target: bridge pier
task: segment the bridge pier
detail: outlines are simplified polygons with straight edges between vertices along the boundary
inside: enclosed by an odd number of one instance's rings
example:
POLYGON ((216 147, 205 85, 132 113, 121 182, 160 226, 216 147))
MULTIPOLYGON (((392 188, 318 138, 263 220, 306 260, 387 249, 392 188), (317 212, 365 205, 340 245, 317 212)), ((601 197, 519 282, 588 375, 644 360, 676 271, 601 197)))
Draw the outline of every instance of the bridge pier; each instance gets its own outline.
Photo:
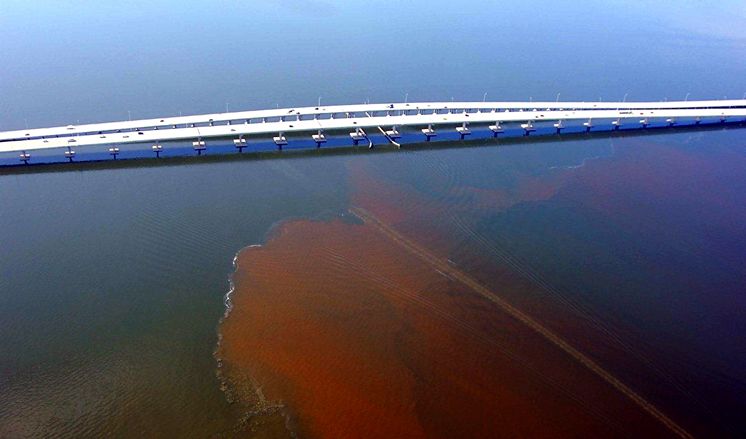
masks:
POLYGON ((593 127, 593 124, 591 119, 587 120, 589 121, 583 123, 584 128, 585 126, 586 133, 590 132, 593 127))
POLYGON ((20 155, 19 154, 20 161, 21 161, 25 164, 23 165, 28 165, 28 163, 31 157, 31 155, 25 151, 22 151, 20 155))
POLYGON ((532 132, 536 130, 535 129, 531 121, 527 121, 526 123, 522 124, 521 123, 521 127, 524 131, 524 135, 526 136, 529 136, 531 131, 532 132))
POLYGON ((67 148, 67 151, 64 152, 64 156, 72 163, 76 153, 74 150, 73 151, 69 145, 67 148))
POLYGON ((471 131, 468 127, 468 126, 467 122, 463 122, 461 126, 456 128, 456 130, 459 134, 461 140, 464 140, 465 136, 470 135, 471 131))
POLYGON ((320 148, 322 143, 325 143, 327 140, 321 129, 319 129, 316 134, 312 135, 312 139, 316 142, 316 148, 320 148))
POLYGON ((364 140, 365 136, 362 132, 362 131, 358 126, 355 131, 349 133, 350 136, 353 141, 354 145, 356 146, 358 145, 360 140, 364 140))
POLYGON ((503 128, 501 126, 499 121, 495 122, 495 125, 490 125, 489 128, 492 132, 493 133, 493 137, 498 137, 498 134, 503 132, 503 128))
POLYGON ((277 145, 278 149, 278 150, 282 150, 282 147, 288 144, 286 137, 285 137, 283 132, 279 132, 278 136, 273 137, 273 142, 277 145))
POLYGON ((201 140, 199 137, 196 141, 192 142, 194 150, 196 151, 198 156, 201 156, 202 152, 206 149, 206 145, 205 141, 201 140))
POLYGON ((116 160, 120 150, 118 147, 115 146, 108 149, 109 153, 112 156, 113 160, 116 160))
POLYGON ((238 150, 239 153, 242 153, 243 148, 246 147, 247 141, 246 143, 246 139, 243 138, 243 135, 240 135, 238 138, 233 140, 234 145, 238 150))
POLYGON ((425 135, 426 139, 427 142, 431 141, 431 138, 437 136, 437 134, 434 129, 433 130, 432 124, 428 124, 427 128, 421 130, 421 132, 425 135))
POLYGON ((156 158, 160 158, 160 154, 163 148, 159 143, 155 143, 157 144, 152 145, 151 150, 156 154, 156 158))
POLYGON ((556 130, 556 134, 561 134, 561 131, 564 127, 563 121, 561 120, 557 121, 559 122, 553 124, 556 130))
POLYGON ((621 120, 619 119, 612 121, 612 125, 614 130, 619 130, 619 129, 621 125, 621 120))

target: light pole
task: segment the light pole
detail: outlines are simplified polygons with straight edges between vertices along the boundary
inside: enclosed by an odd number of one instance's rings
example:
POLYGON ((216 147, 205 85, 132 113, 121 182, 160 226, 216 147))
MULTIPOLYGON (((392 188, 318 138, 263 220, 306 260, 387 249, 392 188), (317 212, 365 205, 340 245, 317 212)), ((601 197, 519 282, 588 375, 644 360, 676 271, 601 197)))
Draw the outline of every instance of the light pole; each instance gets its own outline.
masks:
POLYGON ((628 93, 625 93, 624 98, 623 96, 623 101, 621 102, 626 102, 626 99, 628 95, 628 93))
POLYGON ((405 93, 405 97, 404 101, 405 105, 408 101, 408 93, 409 92, 405 93))
POLYGON ((131 121, 131 111, 129 110, 127 110, 128 114, 128 120, 131 121))
POLYGON ((488 93, 486 91, 483 96, 483 102, 486 102, 486 98, 488 93))
POLYGON ((558 102, 560 97, 560 94, 562 93, 557 93, 556 98, 556 102, 558 102))
POLYGON ((688 97, 690 96, 690 92, 687 92, 685 97, 685 101, 688 101, 688 97))

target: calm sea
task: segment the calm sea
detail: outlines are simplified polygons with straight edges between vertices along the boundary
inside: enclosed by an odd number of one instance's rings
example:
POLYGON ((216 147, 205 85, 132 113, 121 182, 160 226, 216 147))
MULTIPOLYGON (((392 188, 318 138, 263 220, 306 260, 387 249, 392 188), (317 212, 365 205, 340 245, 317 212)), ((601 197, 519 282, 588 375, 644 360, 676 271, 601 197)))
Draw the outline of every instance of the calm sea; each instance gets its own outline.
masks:
MULTIPOLYGON (((595 330, 576 340, 582 349, 695 433, 740 436, 746 429, 742 413, 746 403, 746 260, 746 145, 742 128, 526 144, 468 146, 458 142, 427 150, 244 160, 184 165, 93 170, 83 166, 65 171, 0 175, 0 437, 70 436, 206 437, 231 434, 242 414, 226 400, 216 374, 215 351, 235 254, 246 246, 263 242, 274 224, 294 218, 325 218, 351 206, 351 171, 363 166, 391 185, 417 189, 449 215, 439 219, 456 248, 479 249, 483 256, 472 272, 488 285, 491 264, 510 267, 537 287, 530 298, 505 295, 517 304, 553 303, 595 330), (488 199, 472 211, 477 193, 512 194, 509 201, 488 199)), ((501 4, 434 2, 391 3, 303 1, 233 4, 164 3, 129 5, 112 2, 95 8, 44 1, 33 7, 11 0, 0 14, 0 49, 5 63, 0 78, 0 129, 118 119, 173 114, 309 104, 373 101, 449 99, 549 99, 652 99, 740 97, 746 89, 746 27, 737 1, 668 10, 663 3, 642 15, 617 2, 555 6, 552 2, 501 4)))

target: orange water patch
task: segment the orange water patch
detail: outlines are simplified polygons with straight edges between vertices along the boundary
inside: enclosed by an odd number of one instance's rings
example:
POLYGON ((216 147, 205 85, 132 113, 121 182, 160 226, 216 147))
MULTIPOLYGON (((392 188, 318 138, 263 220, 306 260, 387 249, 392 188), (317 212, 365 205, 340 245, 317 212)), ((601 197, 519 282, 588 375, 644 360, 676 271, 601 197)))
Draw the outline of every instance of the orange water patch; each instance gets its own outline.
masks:
MULTIPOLYGON (((292 430, 304 437, 588 437, 626 435, 686 435, 678 426, 578 348, 593 343, 585 326, 547 301, 536 302, 535 286, 522 277, 511 264, 498 265, 468 247, 479 239, 474 223, 486 214, 498 212, 522 202, 550 199, 567 181, 569 173, 549 173, 538 177, 518 175, 512 188, 481 188, 461 185, 444 174, 434 173, 431 188, 420 191, 404 182, 381 178, 363 162, 351 161, 352 204, 365 223, 293 221, 282 225, 265 247, 248 249, 239 254, 233 312, 221 327, 223 339, 219 355, 227 361, 228 376, 239 390, 257 387, 267 400, 282 403, 292 430), (457 253, 462 268, 448 258, 457 253), (250 378, 250 386, 239 383, 250 378), (521 306, 515 309, 506 299, 521 306)), ((257 399, 244 391, 245 400, 257 399)))
POLYGON ((479 294, 462 281, 403 246, 371 223, 353 224, 339 220, 327 222, 298 221, 282 225, 265 247, 247 249, 239 255, 232 312, 221 328, 223 339, 219 353, 229 366, 228 375, 234 382, 250 376, 268 401, 282 402, 293 429, 303 437, 385 437, 604 436, 628 433, 665 435, 671 432, 602 379, 526 325, 479 294))
POLYGON ((363 162, 353 162, 349 165, 351 185, 356 189, 352 194, 353 205, 362 206, 390 224, 412 221, 415 216, 432 217, 446 213, 466 213, 474 216, 474 212, 487 211, 502 211, 518 203, 550 199, 560 189, 567 178, 567 174, 557 173, 536 177, 525 175, 516 177, 516 182, 514 188, 483 188, 440 181, 443 177, 436 172, 431 178, 432 182, 433 194, 428 196, 403 182, 388 181, 378 176, 375 169, 371 169, 363 162))

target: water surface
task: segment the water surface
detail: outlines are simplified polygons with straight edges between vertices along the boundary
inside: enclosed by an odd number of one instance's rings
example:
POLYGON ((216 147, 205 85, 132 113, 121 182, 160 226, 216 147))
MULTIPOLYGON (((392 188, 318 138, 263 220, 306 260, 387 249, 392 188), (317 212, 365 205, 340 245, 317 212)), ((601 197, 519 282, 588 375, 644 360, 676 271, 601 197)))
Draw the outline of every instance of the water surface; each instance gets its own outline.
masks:
POLYGON ((365 430, 370 436, 449 437, 458 433, 473 437, 544 435, 596 437, 600 435, 735 435, 744 428, 740 416, 744 382, 742 349, 744 274, 743 143, 725 132, 613 139, 569 146, 556 153, 557 144, 434 151, 349 159, 347 166, 351 189, 349 209, 336 220, 286 222, 275 230, 266 246, 246 249, 239 257, 232 311, 221 329, 224 336, 219 355, 226 360, 227 376, 250 405, 258 398, 284 414, 291 431, 313 437, 349 436, 365 430))
MULTIPOLYGON (((44 173, 0 174, 0 437, 74 436, 210 437, 235 435, 248 426, 244 405, 222 392, 215 352, 234 255, 248 245, 266 243, 297 258, 320 245, 311 239, 316 231, 346 252, 361 252, 376 233, 350 219, 349 208, 361 205, 428 252, 455 261, 459 269, 557 332, 693 434, 736 436, 745 430, 740 414, 744 405, 743 310, 743 134, 732 131, 470 148, 460 144, 425 151, 190 163, 176 166, 54 169, 44 173), (272 244, 273 227, 297 227, 310 233, 272 244), (347 234, 363 243, 354 249, 339 240, 347 234)), ((339 103, 441 100, 493 100, 612 99, 647 100, 741 97, 746 89, 746 26, 740 1, 680 5, 665 1, 633 9, 625 2, 483 2, 417 1, 402 3, 316 0, 273 2, 99 2, 94 6, 69 2, 5 0, 0 9, 0 130, 244 109, 339 103)), ((423 326, 406 345, 381 337, 399 347, 435 346, 417 359, 439 358, 447 345, 465 349, 477 383, 498 379, 485 372, 532 364, 541 374, 517 368, 525 387, 541 397, 529 408, 520 392, 493 402, 547 415, 540 431, 553 431, 563 413, 572 413, 574 433, 625 432, 626 423, 604 412, 620 403, 619 416, 639 417, 641 425, 658 426, 580 368, 577 390, 563 381, 576 365, 538 340, 525 344, 511 331, 493 331, 492 313, 473 320, 470 293, 454 287, 452 301, 463 297, 465 310, 438 302, 447 312, 466 312, 470 327, 428 324, 441 318, 409 304, 406 312, 373 314, 392 317, 395 328, 417 317, 423 326), (492 338, 473 338, 486 332, 517 352, 518 363, 495 363, 492 338), (439 345, 430 338, 439 327, 455 343, 439 345), (544 355, 563 364, 554 371, 542 366, 544 355), (596 401, 587 394, 595 389, 604 394, 596 401)), ((383 243, 375 255, 350 253, 350 260, 334 263, 319 253, 321 274, 369 259, 368 270, 390 269, 396 281, 444 297, 446 277, 417 269, 410 279, 386 260, 417 266, 408 256, 383 243)), ((434 404, 407 420, 432 419, 449 404, 432 396, 449 387, 447 369, 414 364, 421 378, 444 382, 402 393, 401 405, 424 399, 434 404)), ((365 296, 379 303, 406 303, 368 285, 365 296)), ((528 425, 511 418, 498 425, 526 434, 528 425)), ((345 269, 330 287, 359 282, 345 269)), ((310 260, 276 272, 310 270, 310 260)), ((381 360, 402 359, 400 352, 386 351, 381 360)), ((331 343, 323 353, 350 353, 331 343)), ((301 413, 291 397, 284 406, 301 413)))

